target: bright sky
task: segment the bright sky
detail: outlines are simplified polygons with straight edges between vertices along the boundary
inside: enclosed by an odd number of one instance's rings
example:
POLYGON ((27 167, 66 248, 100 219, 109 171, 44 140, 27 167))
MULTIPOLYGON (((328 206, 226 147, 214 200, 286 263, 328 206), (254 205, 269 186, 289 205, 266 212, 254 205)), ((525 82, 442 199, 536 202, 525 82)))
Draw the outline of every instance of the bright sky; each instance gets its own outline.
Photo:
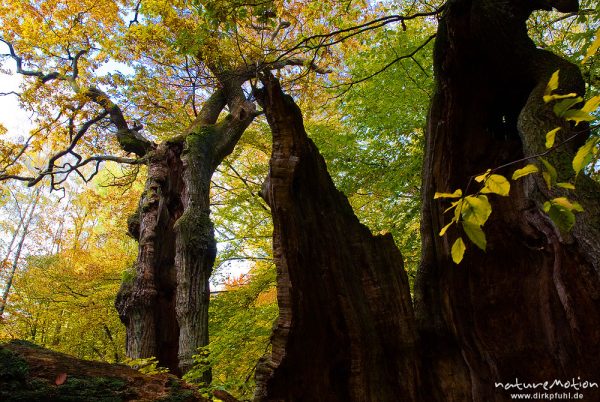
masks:
MULTIPOLYGON (((20 109, 18 102, 18 97, 15 95, 6 95, 4 96, 0 96, 0 123, 8 129, 8 134, 15 137, 22 136, 26 136, 31 126, 28 114, 24 111, 20 109)), ((0 93, 14 91, 18 92, 20 80, 18 76, 14 75, 9 75, 0 73, 0 93)))

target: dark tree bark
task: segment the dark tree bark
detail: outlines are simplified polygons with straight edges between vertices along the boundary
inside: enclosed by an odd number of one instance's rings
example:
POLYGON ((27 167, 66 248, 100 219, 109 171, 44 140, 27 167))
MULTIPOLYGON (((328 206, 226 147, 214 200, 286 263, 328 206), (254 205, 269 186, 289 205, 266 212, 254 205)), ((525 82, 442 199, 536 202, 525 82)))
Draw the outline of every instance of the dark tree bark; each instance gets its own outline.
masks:
MULTIPOLYGON (((534 175, 513 183, 510 198, 490 197, 494 212, 484 228, 488 242, 486 253, 470 245, 460 266, 452 264, 449 247, 460 233, 456 230, 441 238, 437 235, 449 218, 442 212, 449 205, 433 198, 435 192, 467 188, 472 176, 506 163, 544 151, 545 134, 555 127, 562 127, 556 144, 583 130, 581 135, 547 157, 562 174, 562 181, 572 176, 570 161, 587 134, 584 125, 574 127, 553 115, 552 104, 543 103, 542 95, 552 73, 560 68, 560 93, 574 92, 583 96, 584 83, 577 67, 546 51, 537 49, 527 34, 526 21, 533 9, 548 9, 551 5, 562 11, 577 11, 577 1, 451 0, 439 27, 434 59, 438 88, 429 115, 424 170, 422 228, 423 255, 416 286, 416 315, 424 353, 424 382, 432 392, 431 400, 458 401, 498 401, 508 399, 507 394, 495 388, 494 382, 539 382, 564 379, 600 381, 600 276, 600 187, 586 177, 578 177, 575 198, 585 207, 572 233, 561 233, 541 209, 544 201, 562 195, 557 189, 549 190, 540 176, 534 175)), ((592 401, 599 398, 597 389, 582 392, 592 401)), ((498 173, 509 176, 519 165, 498 173)))
POLYGON ((291 97, 284 95, 277 81, 269 75, 264 81, 264 88, 259 95, 273 134, 273 147, 269 175, 263 186, 262 196, 271 207, 274 226, 274 255, 277 268, 278 301, 280 313, 272 338, 272 353, 261 360, 256 371, 257 388, 255 396, 257 401, 396 401, 400 395, 407 400, 419 400, 419 363, 416 346, 416 332, 407 279, 401 256, 390 235, 375 236, 356 218, 346 197, 336 189, 327 171, 324 160, 304 130, 301 113, 291 97))

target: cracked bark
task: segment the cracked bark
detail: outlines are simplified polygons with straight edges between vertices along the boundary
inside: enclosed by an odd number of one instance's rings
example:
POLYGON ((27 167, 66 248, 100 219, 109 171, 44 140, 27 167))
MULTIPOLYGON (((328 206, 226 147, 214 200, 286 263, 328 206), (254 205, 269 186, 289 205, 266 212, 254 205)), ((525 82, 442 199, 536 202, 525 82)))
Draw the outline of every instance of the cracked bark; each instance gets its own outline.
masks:
POLYGON ((169 368, 173 374, 180 374, 177 357, 179 329, 175 314, 176 271, 174 262, 175 254, 175 240, 174 223, 181 216, 183 208, 180 197, 183 186, 181 175, 183 168, 180 158, 182 144, 164 143, 159 145, 149 158, 148 167, 148 178, 136 214, 129 220, 129 233, 139 241, 138 257, 135 266, 136 273, 133 281, 123 283, 116 300, 115 305, 126 328, 126 355, 131 358, 157 357, 160 366, 169 368))
MULTIPOLYGON (((213 173, 225 157, 231 153, 242 134, 255 117, 253 105, 244 98, 240 87, 239 91, 217 90, 205 103, 197 118, 185 134, 159 145, 149 156, 148 178, 136 217, 130 221, 130 233, 140 241, 134 282, 123 284, 116 301, 116 306, 127 329, 127 355, 132 358, 157 357, 160 366, 168 367, 175 374, 184 374, 194 365, 193 355, 198 354, 198 348, 208 344, 208 324, 209 282, 216 254, 216 243, 210 215, 210 184, 213 173), (228 103, 231 114, 217 123, 219 115, 228 103)), ((210 383, 210 371, 203 379, 210 383)))

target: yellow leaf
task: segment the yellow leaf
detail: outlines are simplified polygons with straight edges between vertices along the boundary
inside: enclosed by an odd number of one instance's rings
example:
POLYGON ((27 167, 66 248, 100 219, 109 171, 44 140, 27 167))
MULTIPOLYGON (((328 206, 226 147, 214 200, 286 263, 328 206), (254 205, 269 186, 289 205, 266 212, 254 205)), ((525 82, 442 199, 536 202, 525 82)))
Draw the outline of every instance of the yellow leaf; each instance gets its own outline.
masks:
POLYGON ((492 212, 492 208, 487 198, 484 194, 479 196, 468 196, 464 198, 461 210, 461 215, 464 220, 473 224, 479 225, 483 225, 487 220, 492 212))
POLYGON ((445 198, 458 198, 462 196, 462 191, 461 189, 457 189, 455 192, 451 193, 444 193, 436 192, 434 196, 434 199, 445 198))
POLYGON ((546 103, 553 99, 547 100, 546 101, 546 97, 551 95, 553 91, 557 89, 558 88, 559 80, 559 70, 556 70, 552 75, 548 83, 544 93, 544 100, 546 103))
POLYGON ((575 186, 573 184, 566 182, 562 182, 564 183, 557 183, 556 185, 559 187, 570 190, 575 190, 575 186))
POLYGON ((562 128, 558 127, 550 131, 546 134, 546 141, 545 145, 547 149, 552 148, 554 144, 557 132, 562 128))
POLYGON ((451 255, 453 260, 455 264, 458 264, 462 261, 466 247, 461 237, 459 237, 454 243, 451 250, 451 255))
POLYGON ((444 235, 449 228, 455 221, 453 218, 447 225, 442 228, 439 234, 439 236, 444 236, 444 235))
POLYGON ((510 184, 504 176, 496 174, 491 174, 486 180, 484 188, 480 191, 483 193, 492 193, 497 194, 503 196, 508 196, 510 189, 510 184))
POLYGON ((574 109, 570 109, 564 113, 562 117, 564 117, 566 120, 573 121, 577 124, 576 125, 583 121, 591 121, 595 119, 594 117, 587 112, 586 112, 582 110, 574 109))
POLYGON ((487 178, 491 171, 491 169, 489 169, 483 174, 475 177, 475 181, 477 182, 481 182, 487 178))
POLYGON ((546 103, 550 102, 554 100, 564 99, 577 97, 577 93, 569 93, 567 94, 560 94, 544 95, 543 98, 544 102, 546 103))
POLYGON ((579 148, 572 162, 572 165, 575 172, 577 175, 591 160, 593 155, 593 151, 595 148, 597 142, 597 138, 592 138, 586 142, 583 146, 579 148))
POLYGON ((585 103, 581 110, 585 112, 590 113, 596 110, 600 104, 600 96, 594 96, 585 103))
POLYGON ((539 172, 539 170, 536 165, 530 164, 529 164, 524 167, 520 169, 518 169, 513 173, 512 180, 516 180, 520 178, 528 175, 534 173, 539 172))

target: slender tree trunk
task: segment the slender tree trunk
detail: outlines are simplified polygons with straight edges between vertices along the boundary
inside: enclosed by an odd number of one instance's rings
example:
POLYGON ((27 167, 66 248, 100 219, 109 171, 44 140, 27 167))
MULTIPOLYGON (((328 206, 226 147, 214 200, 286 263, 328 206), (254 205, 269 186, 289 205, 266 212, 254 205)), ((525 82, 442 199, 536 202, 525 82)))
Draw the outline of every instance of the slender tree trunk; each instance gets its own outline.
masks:
MULTIPOLYGON (((0 300, 0 319, 5 311, 5 309, 14 278, 15 273, 16 273, 25 241, 29 232, 29 227, 34 216, 35 212, 41 193, 41 189, 38 188, 36 192, 31 206, 23 212, 23 215, 15 233, 14 241, 21 226, 22 226, 22 234, 16 249, 13 260, 0 300)), ((13 244, 12 242, 11 242, 9 249, 9 254, 13 244)), ((7 259, 9 258, 7 254, 7 259)))
MULTIPOLYGON (((574 127, 553 115, 552 104, 543 103, 542 95, 553 72, 560 69, 559 92, 583 95, 584 85, 577 67, 544 50, 537 49, 527 35, 526 19, 542 2, 514 0, 450 0, 439 27, 434 59, 438 88, 429 114, 424 171, 422 226, 423 255, 416 286, 416 315, 424 352, 424 380, 435 401, 504 401, 509 393, 496 388, 494 382, 538 382, 562 380, 600 381, 600 275, 600 187, 586 177, 577 178, 575 197, 584 207, 571 234, 561 232, 541 209, 544 201, 562 195, 557 189, 549 190, 539 174, 512 183, 510 198, 490 196, 494 213, 484 228, 487 238, 487 252, 470 245, 460 266, 452 264, 449 247, 460 233, 454 229, 442 238, 438 234, 449 218, 443 213, 448 204, 433 198, 435 192, 462 189, 474 193, 477 189, 468 186, 471 177, 503 164, 544 151, 545 134, 555 127, 562 127, 556 144, 572 135, 584 125, 574 127)), ((570 160, 587 133, 547 156, 566 181, 572 175, 570 160)), ((576 11, 577 1, 548 1, 552 5, 564 11, 576 11)), ((590 401, 600 398, 597 389, 581 391, 590 401)), ((520 165, 498 172, 508 176, 520 165)))
POLYGON ((301 113, 291 97, 284 95, 275 78, 269 77, 264 82, 261 101, 273 133, 273 148, 269 175, 263 186, 262 195, 271 208, 274 226, 273 240, 280 314, 272 338, 272 353, 261 360, 256 373, 257 386, 255 401, 374 401, 419 400, 419 362, 416 341, 416 331, 407 278, 401 255, 390 235, 375 236, 359 222, 345 196, 336 189, 327 171, 324 160, 304 130, 301 113))
POLYGON ((148 178, 137 212, 129 221, 129 233, 139 241, 139 250, 136 265, 136 275, 133 281, 123 283, 115 304, 121 319, 126 327, 126 346, 127 356, 131 358, 157 357, 160 366, 169 368, 173 374, 180 374, 177 361, 179 328, 175 315, 176 278, 175 261, 175 234, 173 226, 182 213, 183 207, 180 197, 183 186, 181 175, 183 168, 180 158, 182 148, 180 143, 163 143, 151 154, 148 164, 148 178))
MULTIPOLYGON (((184 185, 181 197, 185 211, 174 227, 176 231, 177 302, 176 307, 177 319, 180 327, 179 342, 179 366, 182 373, 187 372, 194 364, 193 356, 199 353, 199 348, 208 345, 208 315, 210 291, 209 284, 217 251, 213 224, 210 218, 210 187, 213 174, 224 158, 231 153, 245 130, 255 117, 253 104, 247 100, 241 91, 241 83, 230 81, 224 89, 216 91, 204 106, 196 121, 185 136, 185 144, 182 156, 184 185), (218 117, 227 103, 231 112, 222 121, 217 122, 218 117)), ((204 382, 208 384, 211 380, 211 374, 208 370, 204 376, 204 382)))

